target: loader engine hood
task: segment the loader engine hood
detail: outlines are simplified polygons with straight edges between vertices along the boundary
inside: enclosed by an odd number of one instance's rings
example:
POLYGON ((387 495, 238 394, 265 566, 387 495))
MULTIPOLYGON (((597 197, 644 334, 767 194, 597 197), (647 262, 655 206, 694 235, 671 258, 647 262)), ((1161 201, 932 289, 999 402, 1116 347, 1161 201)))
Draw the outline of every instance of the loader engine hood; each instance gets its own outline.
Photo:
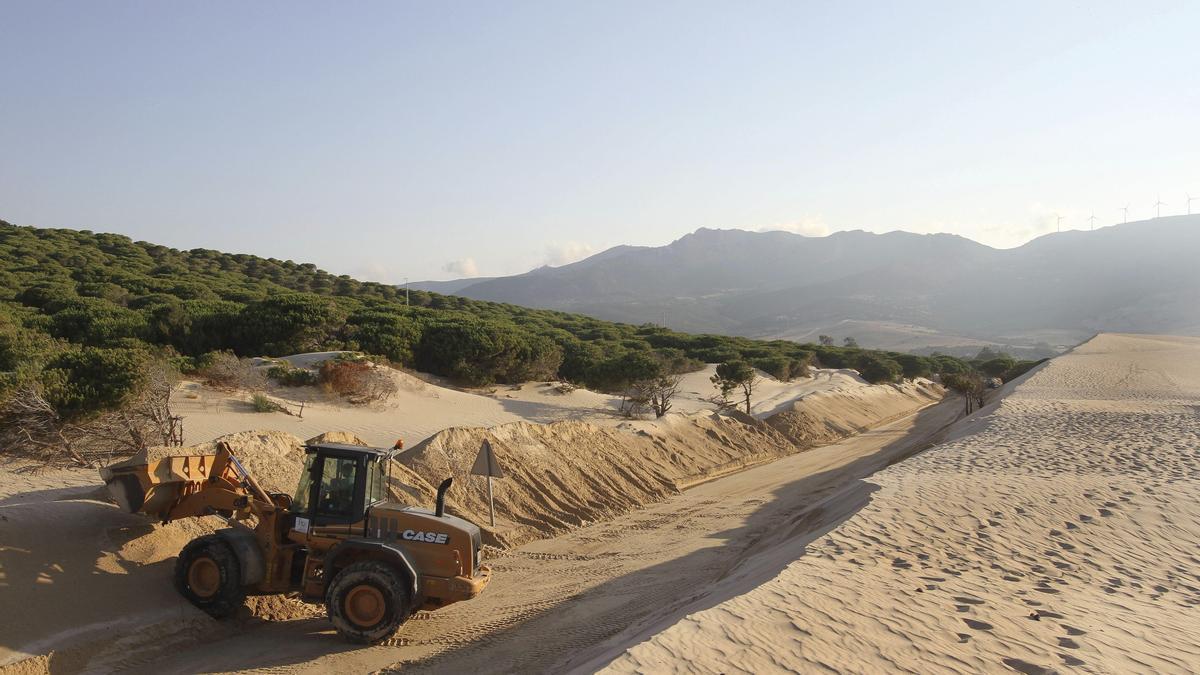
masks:
POLYGON ((371 507, 367 521, 367 535, 381 539, 395 539, 405 544, 462 545, 469 541, 473 570, 478 570, 482 545, 481 531, 474 523, 458 517, 446 514, 439 517, 433 511, 422 508, 386 504, 371 507))

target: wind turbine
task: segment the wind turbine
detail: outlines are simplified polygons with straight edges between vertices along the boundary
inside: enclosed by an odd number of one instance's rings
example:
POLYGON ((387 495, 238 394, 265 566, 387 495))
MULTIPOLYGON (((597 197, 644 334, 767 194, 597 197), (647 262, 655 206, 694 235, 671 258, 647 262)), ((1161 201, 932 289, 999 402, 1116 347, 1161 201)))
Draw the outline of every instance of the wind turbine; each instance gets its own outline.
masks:
POLYGON ((1123 224, 1128 222, 1128 214, 1129 206, 1127 203, 1127 206, 1120 209, 1124 212, 1123 220, 1123 224))
POLYGON ((1156 212, 1156 218, 1161 217, 1161 207, 1167 203, 1161 202, 1160 195, 1155 204, 1156 212))
POLYGON ((1094 210, 1091 215, 1088 219, 1091 225, 1090 229, 1094 231, 1094 224, 1096 220, 1096 216, 1094 214, 1094 210))
POLYGON ((1187 192, 1187 214, 1191 216, 1191 203, 1195 200, 1200 199, 1200 197, 1193 197, 1187 192))
POLYGON ((1061 233, 1061 222, 1064 218, 1063 216, 1056 214, 1056 222, 1057 232, 1061 233))

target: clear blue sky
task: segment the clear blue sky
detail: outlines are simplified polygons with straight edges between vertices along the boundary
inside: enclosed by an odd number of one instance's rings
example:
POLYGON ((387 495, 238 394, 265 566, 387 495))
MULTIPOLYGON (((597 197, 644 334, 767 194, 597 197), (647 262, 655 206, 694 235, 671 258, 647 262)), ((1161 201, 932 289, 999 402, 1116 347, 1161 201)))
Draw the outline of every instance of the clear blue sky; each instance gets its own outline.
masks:
POLYGON ((1131 219, 1147 218, 1160 191, 1168 214, 1184 211, 1186 190, 1200 197, 1200 2, 834 2, 258 3, 236 2, 7 2, 0 5, 0 218, 21 224, 111 231, 182 248, 203 247, 314 262, 335 272, 383 281, 516 273, 547 262, 557 264, 618 243, 661 245, 697 228, 954 232, 997 246, 1014 246, 1053 228, 1053 213, 1066 215, 1065 227, 1083 228, 1093 208, 1101 224, 1119 221, 1128 202, 1131 219))

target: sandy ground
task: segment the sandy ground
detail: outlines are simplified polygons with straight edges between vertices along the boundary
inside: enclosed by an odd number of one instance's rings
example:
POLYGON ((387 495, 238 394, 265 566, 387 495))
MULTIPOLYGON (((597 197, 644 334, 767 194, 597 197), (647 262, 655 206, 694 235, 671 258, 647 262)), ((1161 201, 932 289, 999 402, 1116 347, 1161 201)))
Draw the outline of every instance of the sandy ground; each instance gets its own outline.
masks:
POLYGON ((953 441, 878 474, 822 505, 812 518, 842 520, 828 531, 802 525, 801 548, 781 547, 769 555, 782 570, 751 590, 735 577, 712 588, 671 624, 635 626, 580 669, 613 672, 767 672, 776 670, 858 672, 1197 672, 1200 664, 1200 339, 1102 335, 1040 369, 1003 401, 957 426, 953 441))
POLYGON ((503 552, 489 560, 496 578, 482 597, 432 613, 419 613, 391 642, 359 650, 340 642, 323 618, 259 624, 239 635, 232 628, 218 644, 171 650, 133 671, 163 673, 238 670, 311 673, 388 671, 453 672, 556 672, 587 659, 632 626, 674 621, 698 596, 718 600, 709 591, 734 574, 747 589, 773 578, 786 563, 771 558, 746 570, 742 560, 759 560, 758 551, 774 550, 781 539, 791 543, 794 556, 803 550, 791 533, 836 517, 835 512, 814 519, 806 509, 850 488, 866 500, 868 491, 860 478, 925 447, 958 417, 961 401, 951 400, 847 440, 716 479, 635 512, 503 552))

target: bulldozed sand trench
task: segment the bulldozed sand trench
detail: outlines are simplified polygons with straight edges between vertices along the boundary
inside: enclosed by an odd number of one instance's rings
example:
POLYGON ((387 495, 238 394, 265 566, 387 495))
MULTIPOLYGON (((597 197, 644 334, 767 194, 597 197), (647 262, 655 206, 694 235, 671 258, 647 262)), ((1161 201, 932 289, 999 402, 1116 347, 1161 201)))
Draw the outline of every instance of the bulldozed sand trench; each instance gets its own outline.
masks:
MULTIPOLYGON (((448 429, 404 453, 393 468, 394 500, 429 506, 435 483, 450 474, 456 477, 450 509, 484 525, 488 521, 483 479, 466 475, 484 436, 499 452, 509 477, 497 482, 498 527, 489 533, 491 541, 506 548, 533 542, 495 557, 497 578, 484 597, 463 606, 472 623, 492 621, 482 632, 515 626, 591 584, 624 573, 619 554, 585 554, 591 537, 610 543, 663 527, 700 540, 720 528, 706 518, 688 520, 686 513, 724 513, 728 506, 719 503, 675 509, 663 505, 705 491, 707 485, 679 494, 682 486, 797 453, 830 433, 858 433, 873 419, 885 420, 926 407, 941 397, 940 388, 925 386, 880 387, 871 400, 842 402, 843 416, 811 422, 809 435, 785 435, 772 424, 744 415, 697 413, 606 428, 575 420, 545 425, 517 422, 486 429, 448 429), (532 583, 551 594, 539 602, 520 599, 532 583), (522 570, 539 575, 539 580, 519 581, 522 570)), ((96 672, 147 668, 168 654, 213 641, 226 642, 243 632, 299 631, 320 635, 311 654, 305 648, 287 658, 313 658, 350 648, 332 638, 320 607, 281 597, 253 598, 240 620, 216 623, 181 599, 170 584, 175 555, 189 540, 222 524, 214 519, 191 519, 162 526, 122 512, 101 500, 96 478, 89 483, 71 471, 37 490, 38 480, 3 468, 0 482, 35 488, 0 492, 0 509, 0 669, 16 672, 96 672)), ((291 493, 303 464, 298 439, 282 432, 244 432, 225 439, 268 489, 291 493)), ((434 651, 427 646, 397 654, 396 646, 423 641, 425 626, 442 630, 445 611, 416 617, 385 650, 380 666, 434 651)), ((180 665, 179 671, 240 669, 251 665, 262 645, 246 654, 246 663, 180 665)), ((795 417, 823 400, 815 393, 784 412, 795 417)), ((653 545, 659 555, 675 555, 675 541, 653 545)), ((196 447, 197 452, 213 452, 215 442, 196 447)), ((147 456, 179 450, 152 449, 147 456)), ((353 435, 335 439, 355 443, 353 435)))

